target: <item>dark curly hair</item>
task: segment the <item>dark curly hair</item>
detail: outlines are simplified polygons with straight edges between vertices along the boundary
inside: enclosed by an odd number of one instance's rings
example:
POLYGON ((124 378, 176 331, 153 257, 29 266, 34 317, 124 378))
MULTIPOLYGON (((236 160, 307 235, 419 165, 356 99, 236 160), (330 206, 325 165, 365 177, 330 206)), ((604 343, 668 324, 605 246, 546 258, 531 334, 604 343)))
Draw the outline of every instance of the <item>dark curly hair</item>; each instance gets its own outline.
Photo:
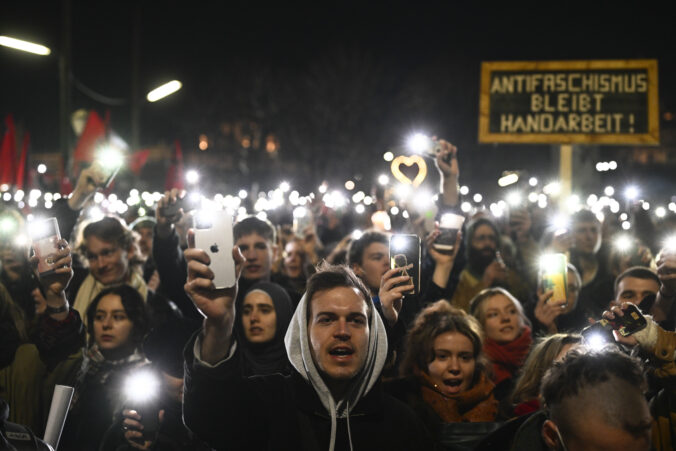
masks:
POLYGON ((93 345, 94 335, 94 319, 99 302, 104 297, 111 294, 119 296, 125 312, 132 323, 133 327, 131 338, 135 345, 140 345, 148 332, 150 328, 150 318, 146 304, 138 291, 128 285, 120 285, 102 290, 92 301, 86 312, 88 333, 90 337, 90 345, 93 345))

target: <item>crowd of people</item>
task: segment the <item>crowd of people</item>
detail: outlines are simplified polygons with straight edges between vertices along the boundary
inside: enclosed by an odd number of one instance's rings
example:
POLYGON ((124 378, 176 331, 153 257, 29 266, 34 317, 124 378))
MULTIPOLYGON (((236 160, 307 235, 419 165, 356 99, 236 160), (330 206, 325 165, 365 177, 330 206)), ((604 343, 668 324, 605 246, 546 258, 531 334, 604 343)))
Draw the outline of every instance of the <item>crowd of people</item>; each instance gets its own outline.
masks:
POLYGON ((175 189, 165 192, 154 213, 128 223, 113 215, 93 222, 80 213, 103 182, 96 165, 82 171, 72 194, 54 202, 52 210, 61 234, 48 258, 53 271, 38 273, 39 257, 15 237, 27 226, 21 212, 4 206, 0 213, 5 226, 0 237, 0 433, 0 449, 20 439, 3 425, 22 425, 36 447, 43 434, 55 384, 75 387, 59 446, 62 450, 185 449, 315 450, 396 449, 482 450, 673 449, 676 432, 676 355, 676 250, 659 241, 666 233, 644 216, 636 219, 632 247, 619 250, 612 245, 620 228, 609 215, 603 223, 588 209, 573 213, 567 227, 550 227, 526 205, 512 206, 506 217, 494 218, 485 212, 468 215, 460 210, 458 149, 441 139, 436 164, 441 179, 437 218, 450 213, 467 217, 451 248, 438 248, 439 226, 425 232, 414 218, 397 226, 397 233, 417 234, 422 244, 419 282, 406 271, 418 263, 396 268, 390 253, 391 234, 374 226, 356 238, 324 206, 315 205, 314 221, 301 229, 251 216, 234 223, 232 256, 238 282, 232 287, 216 289, 209 253, 196 247, 188 210, 172 209, 187 193, 175 189), (554 291, 544 283, 538 262, 541 254, 565 254, 565 302, 553 302, 554 291), (130 395, 130 379, 146 373, 156 376, 158 392, 149 404, 130 395), (617 325, 633 303, 633 321, 644 325, 625 335, 617 325))

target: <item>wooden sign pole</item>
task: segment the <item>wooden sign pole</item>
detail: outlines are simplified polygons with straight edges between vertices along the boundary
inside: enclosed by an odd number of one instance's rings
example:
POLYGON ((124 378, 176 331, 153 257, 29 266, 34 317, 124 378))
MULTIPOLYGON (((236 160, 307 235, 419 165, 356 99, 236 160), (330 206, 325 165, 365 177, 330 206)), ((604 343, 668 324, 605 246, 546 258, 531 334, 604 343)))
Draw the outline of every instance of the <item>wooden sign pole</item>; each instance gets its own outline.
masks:
POLYGON ((559 207, 562 212, 566 207, 566 203, 572 192, 572 168, 573 164, 572 157, 572 144, 561 144, 560 149, 559 178, 560 182, 559 207))

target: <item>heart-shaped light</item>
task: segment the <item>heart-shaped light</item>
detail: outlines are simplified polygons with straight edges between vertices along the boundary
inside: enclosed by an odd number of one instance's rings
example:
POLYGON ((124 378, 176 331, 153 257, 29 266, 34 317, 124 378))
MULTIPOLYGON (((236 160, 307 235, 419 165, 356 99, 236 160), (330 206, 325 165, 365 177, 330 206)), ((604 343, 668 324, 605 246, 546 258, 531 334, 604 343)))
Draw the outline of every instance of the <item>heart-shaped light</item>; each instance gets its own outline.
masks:
POLYGON ((391 166, 391 170, 395 178, 402 183, 414 185, 412 186, 417 187, 425 180, 427 173, 427 166, 424 160, 421 156, 415 155, 413 156, 399 156, 392 161, 391 166), (417 165, 419 169, 416 177, 412 180, 403 173, 401 172, 400 167, 402 164, 408 167, 415 165, 417 165))

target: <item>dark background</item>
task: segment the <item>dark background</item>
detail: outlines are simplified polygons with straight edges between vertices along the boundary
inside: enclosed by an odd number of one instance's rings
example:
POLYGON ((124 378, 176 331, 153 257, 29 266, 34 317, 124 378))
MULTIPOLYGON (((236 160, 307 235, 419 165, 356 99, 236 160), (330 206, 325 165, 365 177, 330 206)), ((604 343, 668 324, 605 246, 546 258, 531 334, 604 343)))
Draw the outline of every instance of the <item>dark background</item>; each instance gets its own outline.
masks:
MULTIPOLYGON (((434 3, 292 4, 189 2, 91 2, 72 0, 72 73, 77 81, 108 98, 127 101, 119 107, 99 102, 72 88, 72 109, 85 108, 110 113, 112 128, 129 142, 134 14, 139 16, 139 90, 143 96, 152 88, 173 78, 183 81, 183 90, 155 104, 144 102, 141 111, 141 146, 156 149, 140 183, 160 190, 175 138, 181 141, 188 165, 209 174, 216 190, 231 189, 258 181, 262 187, 277 185, 283 178, 308 191, 325 179, 341 185, 349 178, 367 186, 378 173, 389 171, 381 156, 388 148, 401 145, 413 130, 448 138, 459 147, 463 183, 497 191, 496 179, 503 170, 524 169, 544 180, 557 175, 558 149, 549 145, 487 145, 478 143, 478 97, 480 61, 658 58, 662 146, 652 149, 617 146, 576 148, 575 188, 595 192, 607 184, 638 182, 661 197, 673 193, 674 137, 676 34, 672 10, 643 2, 623 7, 614 2, 570 4, 537 3, 532 5, 447 2, 442 6, 434 3), (619 170, 599 175, 594 169, 596 161, 618 160, 619 170), (265 141, 270 135, 278 145, 276 153, 265 152, 265 141), (200 134, 208 136, 209 148, 202 152, 198 148, 200 134), (245 149, 241 137, 249 137, 252 144, 245 149)), ((0 33, 41 43, 53 49, 52 57, 40 57, 0 47, 0 115, 13 114, 20 128, 31 131, 33 155, 58 151, 58 65, 61 25, 61 2, 22 1, 2 4, 0 33)))

